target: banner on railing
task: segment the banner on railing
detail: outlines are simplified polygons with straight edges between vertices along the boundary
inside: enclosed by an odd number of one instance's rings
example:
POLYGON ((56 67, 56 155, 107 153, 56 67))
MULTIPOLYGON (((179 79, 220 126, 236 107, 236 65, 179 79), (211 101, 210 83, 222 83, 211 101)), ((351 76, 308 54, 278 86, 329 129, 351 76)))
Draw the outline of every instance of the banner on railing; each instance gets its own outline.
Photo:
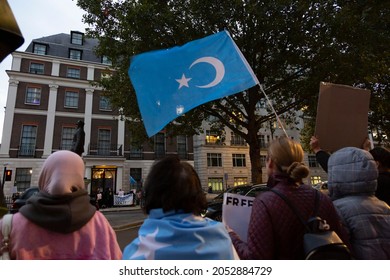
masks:
POLYGON ((134 199, 133 194, 130 194, 121 196, 117 195, 114 195, 114 205, 117 206, 133 205, 134 201, 134 199))

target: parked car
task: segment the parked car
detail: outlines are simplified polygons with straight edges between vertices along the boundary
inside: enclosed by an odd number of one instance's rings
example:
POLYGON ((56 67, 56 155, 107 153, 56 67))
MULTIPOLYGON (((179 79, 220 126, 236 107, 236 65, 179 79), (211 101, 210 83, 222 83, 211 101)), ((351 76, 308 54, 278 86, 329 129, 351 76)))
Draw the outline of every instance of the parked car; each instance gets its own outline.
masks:
POLYGON ((266 184, 260 184, 256 185, 242 185, 227 189, 225 192, 219 194, 215 198, 208 202, 208 206, 206 210, 202 213, 202 217, 207 217, 217 221, 222 221, 222 211, 223 199, 224 193, 240 194, 241 195, 254 197, 261 192, 266 190, 267 189, 266 184))
POLYGON ((31 197, 39 192, 39 188, 37 187, 31 187, 27 189, 21 194, 20 194, 19 198, 18 198, 12 203, 10 211, 11 214, 17 213, 21 207, 25 205, 27 200, 31 197))

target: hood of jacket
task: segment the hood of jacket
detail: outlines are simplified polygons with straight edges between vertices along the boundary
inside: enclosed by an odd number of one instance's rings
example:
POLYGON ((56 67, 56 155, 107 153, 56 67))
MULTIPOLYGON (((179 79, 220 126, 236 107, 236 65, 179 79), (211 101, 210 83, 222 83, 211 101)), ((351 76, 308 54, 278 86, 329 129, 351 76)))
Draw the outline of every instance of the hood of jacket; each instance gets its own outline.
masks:
POLYGON ((26 205, 20 208, 20 213, 32 222, 51 231, 63 233, 68 233, 76 231, 82 227, 94 216, 96 209, 89 201, 89 196, 86 190, 81 190, 61 195, 52 195, 41 191, 27 200, 26 205))
POLYGON ((376 192, 378 173, 376 163, 370 153, 362 149, 351 147, 347 147, 339 150, 330 156, 328 164, 328 184, 329 194, 333 200, 350 195, 372 195, 376 192))

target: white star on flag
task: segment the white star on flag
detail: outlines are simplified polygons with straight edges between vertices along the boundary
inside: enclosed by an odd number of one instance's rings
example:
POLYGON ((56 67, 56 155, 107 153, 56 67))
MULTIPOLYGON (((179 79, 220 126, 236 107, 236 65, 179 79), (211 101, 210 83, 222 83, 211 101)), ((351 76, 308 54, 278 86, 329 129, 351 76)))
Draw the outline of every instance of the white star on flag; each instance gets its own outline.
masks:
POLYGON ((189 81, 193 78, 186 78, 185 74, 183 72, 181 79, 176 79, 176 80, 179 84, 179 88, 177 89, 181 89, 183 86, 188 87, 189 87, 188 82, 189 81))
POLYGON ((160 249, 167 247, 172 245, 170 244, 163 243, 156 241, 156 237, 159 231, 159 228, 155 228, 157 229, 152 233, 144 236, 139 236, 140 243, 138 248, 137 250, 132 257, 136 258, 139 256, 145 256, 145 259, 150 260, 154 260, 155 258, 155 252, 160 249))

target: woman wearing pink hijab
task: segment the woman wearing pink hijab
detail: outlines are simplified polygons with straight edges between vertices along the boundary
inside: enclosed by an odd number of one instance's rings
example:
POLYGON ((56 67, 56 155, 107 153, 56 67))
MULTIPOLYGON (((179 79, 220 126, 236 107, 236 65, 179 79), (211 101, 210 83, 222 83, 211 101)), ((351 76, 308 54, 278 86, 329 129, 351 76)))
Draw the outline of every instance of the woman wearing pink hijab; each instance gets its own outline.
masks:
MULTIPOLYGON (((69 259, 73 260, 86 259, 121 259, 122 253, 117 241, 115 233, 107 220, 89 201, 89 197, 84 185, 84 173, 85 169, 84 162, 76 153, 69 151, 59 151, 50 155, 44 163, 39 179, 40 192, 29 199, 26 204, 13 216, 12 229, 10 236, 10 253, 11 259, 69 259)), ((0 240, 3 238, 0 230, 0 240)))

